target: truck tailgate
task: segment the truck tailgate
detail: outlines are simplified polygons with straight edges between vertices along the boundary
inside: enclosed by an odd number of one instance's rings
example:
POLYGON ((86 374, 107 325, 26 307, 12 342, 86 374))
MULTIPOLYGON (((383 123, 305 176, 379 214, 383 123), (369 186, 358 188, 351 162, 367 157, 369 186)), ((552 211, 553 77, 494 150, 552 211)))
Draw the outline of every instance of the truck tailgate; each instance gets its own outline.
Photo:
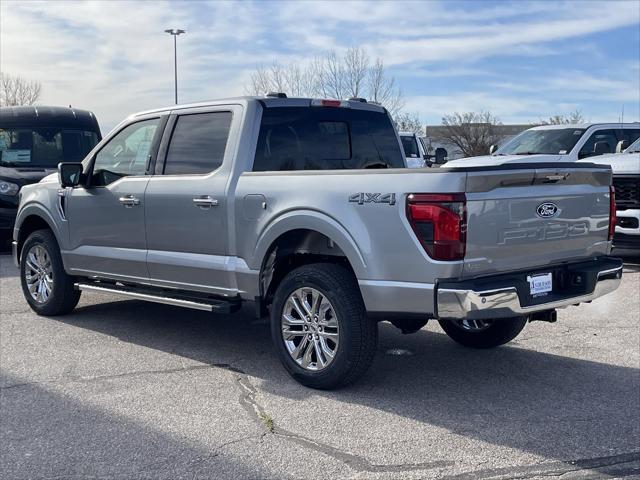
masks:
POLYGON ((583 259, 607 254, 609 249, 608 234, 609 223, 611 170, 590 164, 564 164, 510 167, 494 167, 482 169, 468 169, 466 185, 467 207, 467 243, 462 277, 468 278, 494 273, 540 267, 578 259, 583 259))

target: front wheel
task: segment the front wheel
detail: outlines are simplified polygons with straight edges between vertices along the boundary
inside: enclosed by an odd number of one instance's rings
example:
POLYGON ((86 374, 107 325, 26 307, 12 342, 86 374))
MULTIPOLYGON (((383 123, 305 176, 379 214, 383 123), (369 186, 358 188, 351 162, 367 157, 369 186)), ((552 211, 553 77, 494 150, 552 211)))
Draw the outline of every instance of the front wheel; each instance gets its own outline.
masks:
POLYGON ((512 318, 479 320, 439 320, 440 326, 451 339, 464 346, 475 348, 493 348, 507 343, 514 339, 524 328, 528 320, 528 317, 510 317, 512 318))
POLYGON ((291 376, 303 385, 319 389, 333 389, 353 383, 364 374, 372 362, 377 348, 377 323, 367 317, 365 307, 356 280, 349 271, 337 264, 309 264, 295 269, 286 275, 276 290, 271 310, 271 328, 273 343, 282 363, 291 376))
POLYGON ((58 244, 52 232, 48 230, 39 230, 34 232, 28 237, 23 246, 20 262, 20 272, 23 294, 29 305, 38 315, 54 316, 69 313, 74 309, 80 299, 80 292, 74 289, 73 278, 65 273, 58 244))

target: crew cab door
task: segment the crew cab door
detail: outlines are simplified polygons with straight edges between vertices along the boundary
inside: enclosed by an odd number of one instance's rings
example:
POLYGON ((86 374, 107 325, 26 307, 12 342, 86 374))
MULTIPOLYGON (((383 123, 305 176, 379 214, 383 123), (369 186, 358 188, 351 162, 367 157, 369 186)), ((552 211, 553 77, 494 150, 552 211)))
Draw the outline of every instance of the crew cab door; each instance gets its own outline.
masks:
POLYGON ((240 107, 234 106, 222 106, 215 108, 184 110, 171 118, 160 148, 160 161, 156 166, 156 173, 149 182, 145 195, 146 232, 148 249, 147 264, 151 283, 162 286, 225 295, 235 294, 229 266, 231 260, 228 256, 227 209, 226 191, 232 154, 228 146, 233 119, 240 107))
POLYGON ((66 266, 71 273, 119 279, 146 280, 148 276, 146 265, 146 240, 144 210, 144 195, 149 179, 147 170, 159 139, 163 121, 160 116, 137 121, 126 126, 110 138, 94 157, 89 168, 87 185, 67 190, 64 201, 64 212, 69 223, 70 249, 65 255, 66 266))

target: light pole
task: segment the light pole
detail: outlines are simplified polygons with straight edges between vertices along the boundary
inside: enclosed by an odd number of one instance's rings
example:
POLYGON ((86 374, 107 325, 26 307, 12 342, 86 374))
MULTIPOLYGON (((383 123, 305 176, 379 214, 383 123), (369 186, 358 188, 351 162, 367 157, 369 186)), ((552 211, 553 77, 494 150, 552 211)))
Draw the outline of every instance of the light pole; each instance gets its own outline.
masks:
POLYGON ((177 43, 176 39, 178 35, 185 33, 187 31, 180 29, 166 29, 165 32, 173 36, 174 42, 174 82, 175 100, 175 104, 178 104, 177 75, 177 43))

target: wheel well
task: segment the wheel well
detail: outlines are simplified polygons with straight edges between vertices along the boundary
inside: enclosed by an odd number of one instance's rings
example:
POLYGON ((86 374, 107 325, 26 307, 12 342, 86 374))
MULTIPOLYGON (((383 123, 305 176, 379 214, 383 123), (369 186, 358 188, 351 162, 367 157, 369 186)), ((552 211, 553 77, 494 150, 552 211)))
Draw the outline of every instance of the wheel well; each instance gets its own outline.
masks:
POLYGON ((267 252, 260 273, 260 292, 261 296, 260 313, 266 315, 266 308, 271 304, 275 290, 283 278, 292 270, 303 265, 313 263, 335 263, 341 265, 353 273, 353 269, 343 250, 331 239, 325 235, 316 231, 305 229, 290 230, 283 234, 274 241, 267 252))
POLYGON ((30 234, 37 230, 45 229, 52 230, 49 224, 41 217, 37 215, 30 215, 25 218, 23 222, 20 224, 17 249, 18 253, 18 258, 20 258, 22 247, 24 243, 30 234))

